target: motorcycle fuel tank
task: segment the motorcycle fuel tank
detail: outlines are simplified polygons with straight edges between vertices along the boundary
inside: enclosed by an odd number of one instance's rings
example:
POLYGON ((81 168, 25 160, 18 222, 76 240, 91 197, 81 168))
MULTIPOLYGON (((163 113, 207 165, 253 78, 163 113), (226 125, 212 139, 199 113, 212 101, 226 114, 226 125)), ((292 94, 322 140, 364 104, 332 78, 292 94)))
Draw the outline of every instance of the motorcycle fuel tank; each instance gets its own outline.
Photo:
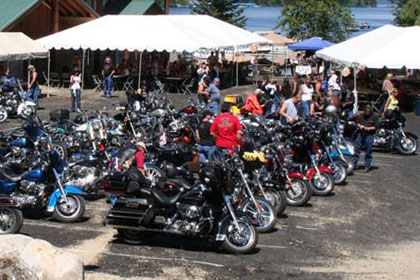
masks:
POLYGON ((43 172, 41 168, 38 168, 31 170, 29 173, 24 176, 24 179, 31 181, 38 181, 42 179, 43 177, 43 172))
POLYGON ((16 139, 11 142, 11 146, 22 148, 25 148, 27 146, 28 142, 27 138, 25 137, 21 137, 17 139, 16 139))

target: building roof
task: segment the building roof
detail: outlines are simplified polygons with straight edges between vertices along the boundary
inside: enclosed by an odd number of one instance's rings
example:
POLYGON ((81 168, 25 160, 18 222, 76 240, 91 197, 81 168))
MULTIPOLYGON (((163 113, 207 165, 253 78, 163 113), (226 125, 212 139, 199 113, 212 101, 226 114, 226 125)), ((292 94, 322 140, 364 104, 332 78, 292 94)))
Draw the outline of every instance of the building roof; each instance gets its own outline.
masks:
POLYGON ((37 4, 40 0, 0 0, 0 31, 4 30, 11 24, 17 20, 37 4))
POLYGON ((148 11, 154 7, 156 7, 163 11, 159 5, 153 0, 124 0, 112 1, 112 0, 105 6, 103 14, 126 15, 145 15, 148 11))

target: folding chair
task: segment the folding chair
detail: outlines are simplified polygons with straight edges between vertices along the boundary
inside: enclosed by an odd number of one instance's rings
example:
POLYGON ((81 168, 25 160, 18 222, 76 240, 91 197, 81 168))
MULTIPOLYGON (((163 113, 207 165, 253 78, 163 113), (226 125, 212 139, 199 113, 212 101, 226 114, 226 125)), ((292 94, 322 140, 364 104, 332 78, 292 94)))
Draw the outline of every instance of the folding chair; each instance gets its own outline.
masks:
POLYGON ((102 87, 103 83, 101 79, 100 79, 98 75, 92 75, 93 83, 94 81, 94 87, 95 85, 94 89, 95 93, 97 91, 101 92, 102 91, 102 87))
POLYGON ((62 85, 61 85, 64 90, 65 86, 65 85, 69 85, 70 87, 70 74, 64 73, 61 74, 62 85))
POLYGON ((190 79, 186 79, 182 85, 182 93, 185 95, 191 95, 193 94, 192 90, 195 84, 196 79, 194 77, 190 79))
POLYGON ((164 93, 165 91, 165 84, 163 84, 160 80, 156 79, 155 82, 158 87, 157 92, 157 94, 164 93))
POLYGON ((50 72, 50 85, 52 88, 55 84, 58 88, 61 84, 61 78, 59 74, 55 72, 50 72))
POLYGON ((123 91, 125 91, 134 90, 133 85, 134 81, 132 77, 128 77, 126 81, 124 82, 123 87, 123 91))
POLYGON ((375 100, 369 103, 372 107, 373 112, 378 113, 382 113, 382 112, 384 108, 385 103, 389 95, 386 93, 380 93, 376 100, 375 100))

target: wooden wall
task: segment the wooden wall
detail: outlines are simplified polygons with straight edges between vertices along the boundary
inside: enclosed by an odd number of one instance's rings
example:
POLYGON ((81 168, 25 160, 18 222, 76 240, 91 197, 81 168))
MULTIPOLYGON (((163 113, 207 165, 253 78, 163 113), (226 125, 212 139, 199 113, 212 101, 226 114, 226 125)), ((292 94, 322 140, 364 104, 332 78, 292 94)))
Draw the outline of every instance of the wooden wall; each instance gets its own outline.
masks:
POLYGON ((51 15, 51 10, 46 7, 46 6, 42 4, 37 6, 37 7, 19 21, 5 31, 12 32, 22 32, 24 33, 33 39, 37 39, 51 34, 51 26, 52 22, 51 15))

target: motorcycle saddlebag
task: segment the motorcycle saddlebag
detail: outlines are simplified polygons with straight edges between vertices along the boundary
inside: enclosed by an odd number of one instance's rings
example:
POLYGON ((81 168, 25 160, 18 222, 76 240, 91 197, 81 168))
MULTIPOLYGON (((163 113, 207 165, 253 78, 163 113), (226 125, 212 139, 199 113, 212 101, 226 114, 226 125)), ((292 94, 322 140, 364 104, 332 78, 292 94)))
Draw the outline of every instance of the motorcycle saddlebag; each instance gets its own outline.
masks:
POLYGON ((112 193, 123 193, 125 192, 127 187, 125 174, 121 172, 116 172, 111 175, 107 176, 104 180, 103 187, 104 187, 104 191, 112 193))
POLYGON ((148 224, 153 220, 154 216, 154 212, 148 200, 143 198, 127 198, 121 197, 119 198, 111 198, 112 207, 106 218, 105 223, 108 225, 119 227, 117 226, 139 227, 142 224, 148 224))
POLYGON ((66 121, 70 119, 70 114, 69 110, 65 109, 55 109, 57 110, 52 110, 50 113, 50 121, 55 122, 59 122, 66 121))

